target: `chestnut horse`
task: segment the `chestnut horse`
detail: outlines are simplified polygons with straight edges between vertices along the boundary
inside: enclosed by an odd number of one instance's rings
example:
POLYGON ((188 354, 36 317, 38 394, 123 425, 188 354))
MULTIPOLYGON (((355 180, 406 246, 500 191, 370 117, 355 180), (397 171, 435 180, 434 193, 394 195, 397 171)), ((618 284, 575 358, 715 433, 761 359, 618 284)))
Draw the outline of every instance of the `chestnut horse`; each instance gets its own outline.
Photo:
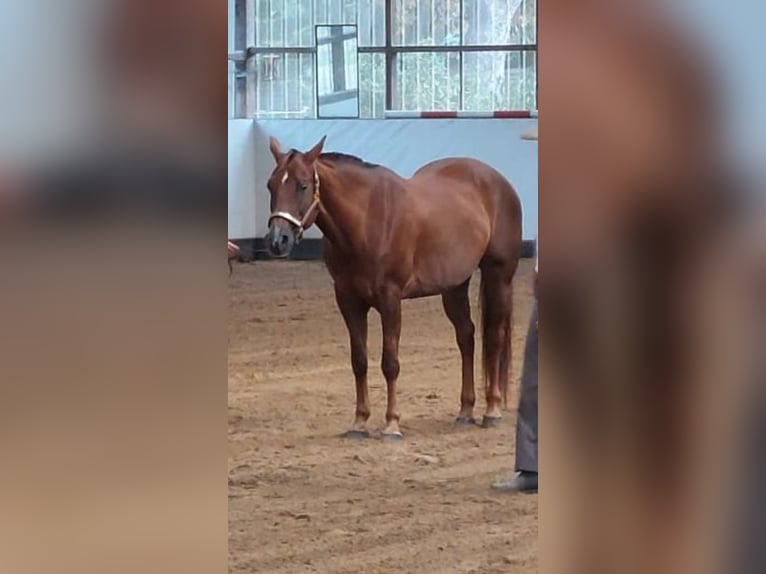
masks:
POLYGON ((286 257, 308 227, 315 223, 324 234, 324 259, 334 282, 337 303, 349 332, 352 367, 356 384, 356 408, 354 425, 345 435, 358 438, 370 436, 366 427, 370 412, 367 381, 367 314, 372 307, 380 313, 383 333, 382 370, 387 383, 387 405, 384 438, 401 438, 396 390, 400 367, 398 354, 401 328, 401 300, 441 294, 445 313, 454 327, 462 361, 461 409, 456 423, 467 425, 474 424, 474 331, 469 300, 469 283, 476 268, 481 268, 480 294, 483 332, 482 354, 487 404, 482 426, 494 426, 501 417, 501 400, 507 394, 512 308, 512 282, 521 253, 521 206, 516 191, 500 173, 476 159, 460 158, 441 159, 423 166, 408 180, 388 169, 342 153, 322 153, 325 137, 309 151, 282 152, 279 142, 271 137, 270 148, 277 164, 267 183, 271 198, 271 212, 266 240, 273 257, 286 257))

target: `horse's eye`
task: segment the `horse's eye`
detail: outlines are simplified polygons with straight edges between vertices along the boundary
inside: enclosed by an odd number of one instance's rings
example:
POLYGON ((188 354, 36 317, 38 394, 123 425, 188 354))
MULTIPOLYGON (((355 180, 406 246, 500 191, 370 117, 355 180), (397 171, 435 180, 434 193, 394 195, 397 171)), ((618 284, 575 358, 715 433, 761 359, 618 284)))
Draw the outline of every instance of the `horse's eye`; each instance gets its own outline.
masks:
POLYGON ((303 183, 300 183, 299 185, 299 189, 302 191, 306 191, 307 189, 307 184, 303 183))

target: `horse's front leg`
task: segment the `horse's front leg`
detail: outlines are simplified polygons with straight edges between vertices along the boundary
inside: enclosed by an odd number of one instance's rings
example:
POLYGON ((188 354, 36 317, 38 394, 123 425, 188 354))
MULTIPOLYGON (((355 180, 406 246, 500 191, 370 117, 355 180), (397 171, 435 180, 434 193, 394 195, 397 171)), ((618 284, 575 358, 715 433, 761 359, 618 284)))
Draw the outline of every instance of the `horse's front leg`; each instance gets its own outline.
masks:
POLYGON ((336 288, 336 300, 349 332, 351 361, 355 379, 356 395, 356 406, 354 423, 351 429, 345 435, 351 438, 369 438, 369 433, 366 427, 370 414, 367 377, 368 366, 367 353, 367 342, 368 326, 367 319, 370 306, 351 293, 336 288))
POLYGON ((402 435, 399 428, 400 415, 398 409, 396 391, 396 385, 400 371, 399 354, 399 343, 401 331, 401 301, 398 295, 387 295, 381 302, 379 310, 381 317, 383 339, 382 362, 381 366, 387 385, 387 397, 386 426, 382 434, 384 439, 401 439, 402 435))

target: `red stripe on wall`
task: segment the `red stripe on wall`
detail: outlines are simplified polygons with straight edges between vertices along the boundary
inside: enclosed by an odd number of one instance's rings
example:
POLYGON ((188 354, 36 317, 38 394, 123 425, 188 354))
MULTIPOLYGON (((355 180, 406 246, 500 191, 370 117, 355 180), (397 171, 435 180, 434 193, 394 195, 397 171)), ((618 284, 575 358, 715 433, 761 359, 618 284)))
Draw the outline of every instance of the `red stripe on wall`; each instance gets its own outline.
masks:
POLYGON ((453 111, 424 111, 420 113, 420 118, 458 118, 457 112, 453 111))
POLYGON ((496 111, 492 113, 492 117, 497 118, 507 118, 522 119, 526 119, 532 117, 529 111, 522 110, 516 111, 508 110, 506 111, 496 111))

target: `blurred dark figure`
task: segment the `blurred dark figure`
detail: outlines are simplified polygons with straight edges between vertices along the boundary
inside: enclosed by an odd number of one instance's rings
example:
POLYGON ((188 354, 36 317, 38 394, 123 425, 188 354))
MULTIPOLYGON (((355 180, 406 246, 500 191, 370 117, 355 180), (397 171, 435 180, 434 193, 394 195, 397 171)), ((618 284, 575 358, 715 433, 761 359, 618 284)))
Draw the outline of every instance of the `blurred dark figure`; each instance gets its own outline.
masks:
POLYGON ((720 357, 721 349, 710 343, 719 333, 700 324, 718 301, 710 288, 721 258, 721 248, 740 206, 736 184, 722 160, 717 95, 703 60, 661 5, 597 0, 583 3, 552 2, 540 14, 542 129, 547 131, 540 157, 539 196, 546 229, 547 278, 540 298, 545 300, 545 368, 557 378, 541 411, 552 425, 546 435, 542 463, 552 482, 545 507, 556 509, 556 516, 540 515, 544 524, 562 521, 579 544, 567 564, 574 572, 701 573, 716 567, 711 557, 721 549, 701 543, 713 522, 699 519, 700 467, 713 451, 698 447, 703 431, 711 434, 718 414, 706 400, 715 387, 707 384, 702 364, 720 357), (712 346, 711 354, 699 351, 712 346))

